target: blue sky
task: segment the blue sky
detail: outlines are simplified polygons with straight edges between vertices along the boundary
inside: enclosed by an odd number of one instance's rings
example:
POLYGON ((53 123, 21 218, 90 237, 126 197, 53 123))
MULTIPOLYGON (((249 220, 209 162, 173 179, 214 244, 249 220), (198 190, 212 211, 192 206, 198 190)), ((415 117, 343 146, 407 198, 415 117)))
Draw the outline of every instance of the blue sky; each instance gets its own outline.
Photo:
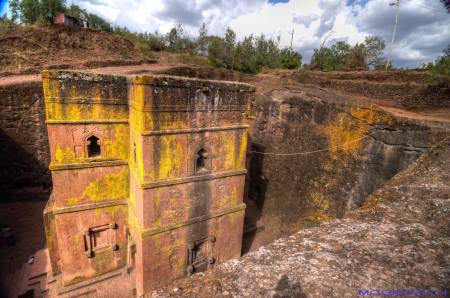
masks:
POLYGON ((7 0, 0 0, 0 15, 2 15, 6 13, 7 5, 6 6, 7 0))
MULTIPOLYGON (((196 35, 202 23, 206 23, 209 33, 222 35, 228 27, 232 28, 240 39, 249 34, 263 34, 274 37, 280 36, 281 45, 287 47, 290 43, 291 33, 294 29, 293 47, 302 54, 306 63, 310 60, 313 50, 322 44, 329 45, 338 40, 344 40, 352 44, 363 41, 367 35, 376 35, 385 39, 388 45, 391 38, 395 7, 388 5, 394 0, 226 0, 222 1, 210 0, 67 0, 68 4, 74 3, 102 17, 116 25, 126 26, 131 30, 141 32, 154 32, 167 33, 176 23, 181 23, 188 34, 196 35)), ((435 60, 450 43, 450 17, 439 0, 401 0, 397 40, 393 53, 394 66, 414 68, 435 60)))
POLYGON ((288 0, 268 0, 268 2, 272 4, 283 3, 287 3, 290 1, 288 0))

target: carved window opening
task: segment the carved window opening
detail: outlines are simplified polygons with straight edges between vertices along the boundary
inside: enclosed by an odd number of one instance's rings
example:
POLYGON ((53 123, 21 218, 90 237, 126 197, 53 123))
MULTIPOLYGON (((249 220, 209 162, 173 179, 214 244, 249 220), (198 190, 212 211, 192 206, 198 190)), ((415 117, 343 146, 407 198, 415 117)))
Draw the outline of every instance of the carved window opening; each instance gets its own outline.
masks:
POLYGON ((89 158, 92 158, 101 156, 101 148, 99 143, 99 139, 95 136, 93 135, 87 139, 88 143, 87 147, 88 155, 89 158))
POLYGON ((196 158, 196 166, 195 168, 196 172, 206 171, 208 170, 207 165, 208 152, 204 149, 202 149, 198 151, 196 158))
POLYGON ((95 252, 107 249, 118 250, 118 246, 115 242, 115 234, 114 230, 118 228, 116 223, 114 223, 104 225, 87 229, 84 234, 84 244, 87 257, 90 258, 95 256, 95 252))
POLYGON ((215 236, 210 236, 199 240, 192 242, 188 244, 188 255, 187 257, 188 261, 187 268, 188 275, 198 272, 204 271, 212 268, 216 260, 213 256, 213 247, 216 240, 215 236))

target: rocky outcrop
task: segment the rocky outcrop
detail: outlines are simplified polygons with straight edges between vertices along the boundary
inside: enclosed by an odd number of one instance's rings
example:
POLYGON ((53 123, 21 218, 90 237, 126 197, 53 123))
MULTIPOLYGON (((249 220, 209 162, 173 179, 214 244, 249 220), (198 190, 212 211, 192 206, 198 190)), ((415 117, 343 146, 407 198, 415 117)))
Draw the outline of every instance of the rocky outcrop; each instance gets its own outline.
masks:
POLYGON ((435 143, 448 134, 445 127, 434 127, 433 123, 399 118, 385 112, 367 102, 347 96, 342 96, 311 88, 284 87, 261 93, 256 103, 256 117, 252 132, 249 184, 247 207, 246 233, 244 252, 321 221, 342 217, 345 213, 362 205, 368 196, 396 174, 403 170, 435 143))
POLYGON ((343 218, 325 222, 315 227, 305 229, 289 237, 280 239, 271 244, 248 254, 241 259, 225 263, 212 272, 203 275, 197 274, 191 279, 180 281, 166 288, 153 293, 153 297, 352 297, 367 293, 395 293, 394 290, 423 290, 415 296, 423 296, 424 290, 432 290, 441 295, 445 294, 444 290, 450 288, 450 187, 448 183, 450 176, 450 139, 447 139, 423 155, 406 170, 396 176, 368 198, 361 208, 348 214, 343 218))

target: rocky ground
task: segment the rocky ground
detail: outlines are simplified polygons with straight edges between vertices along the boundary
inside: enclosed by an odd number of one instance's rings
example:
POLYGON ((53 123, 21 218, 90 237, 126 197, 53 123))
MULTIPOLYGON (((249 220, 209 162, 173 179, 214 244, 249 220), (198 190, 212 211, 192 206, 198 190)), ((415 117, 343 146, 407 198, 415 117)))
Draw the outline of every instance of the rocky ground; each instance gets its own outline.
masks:
POLYGON ((151 297, 353 297, 358 296, 358 290, 394 290, 399 289, 450 290, 450 139, 447 139, 421 157, 406 170, 400 173, 369 197, 362 208, 349 214, 343 218, 325 222, 315 227, 303 230, 289 237, 280 239, 273 243, 248 254, 239 260, 230 261, 219 266, 214 271, 204 274, 197 274, 193 278, 181 280, 163 289, 154 292, 151 297))

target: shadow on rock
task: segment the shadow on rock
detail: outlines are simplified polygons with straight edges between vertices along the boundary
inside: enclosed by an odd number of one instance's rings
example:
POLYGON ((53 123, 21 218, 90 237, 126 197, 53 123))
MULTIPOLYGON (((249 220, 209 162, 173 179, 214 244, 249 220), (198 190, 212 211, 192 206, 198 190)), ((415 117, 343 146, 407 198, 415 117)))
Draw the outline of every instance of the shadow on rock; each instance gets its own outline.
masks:
POLYGON ((284 274, 279 281, 276 288, 274 289, 276 293, 273 297, 276 298, 307 298, 307 296, 303 291, 301 284, 298 282, 290 281, 288 277, 284 274))

